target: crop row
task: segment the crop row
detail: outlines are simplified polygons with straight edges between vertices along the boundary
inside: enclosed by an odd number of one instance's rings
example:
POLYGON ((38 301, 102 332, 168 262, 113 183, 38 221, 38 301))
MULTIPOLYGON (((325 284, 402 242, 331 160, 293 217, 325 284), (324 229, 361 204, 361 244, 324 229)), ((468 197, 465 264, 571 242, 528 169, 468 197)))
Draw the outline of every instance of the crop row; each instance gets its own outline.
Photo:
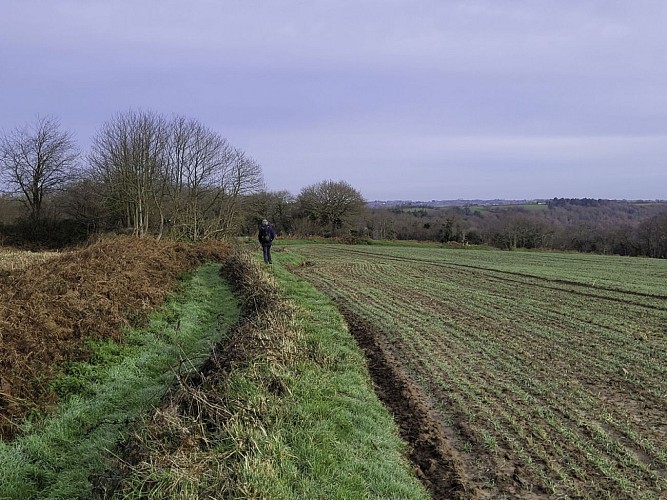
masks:
POLYGON ((406 260, 414 263, 421 262, 426 264, 456 266, 473 271, 477 269, 485 273, 493 272, 504 273, 521 278, 534 278, 547 280, 552 286, 574 284, 584 286, 587 290, 594 291, 602 290, 619 291, 627 295, 656 295, 667 300, 667 290, 665 284, 667 277, 667 262, 653 259, 633 259, 624 257, 575 254, 482 251, 466 250, 444 250, 436 248, 382 247, 349 248, 332 246, 321 251, 337 253, 342 252, 360 259, 369 258, 380 259, 386 262, 397 260, 406 260))

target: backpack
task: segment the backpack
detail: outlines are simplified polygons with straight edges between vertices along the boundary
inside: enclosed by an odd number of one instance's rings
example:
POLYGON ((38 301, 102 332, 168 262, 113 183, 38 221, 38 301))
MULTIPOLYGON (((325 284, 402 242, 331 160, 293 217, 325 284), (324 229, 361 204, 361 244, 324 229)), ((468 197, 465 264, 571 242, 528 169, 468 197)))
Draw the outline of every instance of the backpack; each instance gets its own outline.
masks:
POLYGON ((267 226, 261 228, 261 237, 262 241, 267 243, 272 241, 271 240, 271 231, 269 226, 267 226))

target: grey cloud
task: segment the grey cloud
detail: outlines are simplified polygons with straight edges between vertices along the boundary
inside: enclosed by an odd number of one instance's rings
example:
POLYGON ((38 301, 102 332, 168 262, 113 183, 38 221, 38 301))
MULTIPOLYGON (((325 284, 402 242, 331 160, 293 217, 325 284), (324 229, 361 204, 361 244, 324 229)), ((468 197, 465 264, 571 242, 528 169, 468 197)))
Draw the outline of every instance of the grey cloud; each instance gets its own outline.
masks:
POLYGON ((297 192, 304 185, 326 178, 346 178, 369 197, 382 198, 487 197, 540 196, 550 189, 549 196, 666 197, 665 138, 667 134, 667 34, 667 3, 646 0, 561 2, 554 0, 503 2, 491 1, 325 0, 309 2, 201 1, 64 0, 49 2, 26 0, 4 2, 0 28, 0 128, 14 128, 39 114, 57 114, 84 146, 98 127, 114 113, 135 107, 194 116, 220 132, 262 162, 269 187, 297 192))

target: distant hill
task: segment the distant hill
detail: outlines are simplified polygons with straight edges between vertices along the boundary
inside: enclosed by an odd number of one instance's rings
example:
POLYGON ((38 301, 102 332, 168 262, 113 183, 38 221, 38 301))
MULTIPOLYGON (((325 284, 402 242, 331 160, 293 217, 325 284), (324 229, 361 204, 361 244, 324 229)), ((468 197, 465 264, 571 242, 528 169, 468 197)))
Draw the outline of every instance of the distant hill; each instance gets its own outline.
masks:
POLYGON ((540 202, 547 202, 547 200, 515 200, 495 199, 491 200, 477 199, 458 199, 454 200, 434 200, 426 201, 404 200, 376 200, 367 202, 368 206, 373 208, 402 206, 430 208, 449 207, 459 207, 483 205, 511 205, 532 204, 540 202))
POLYGON ((489 245, 507 249, 522 248, 535 248, 628 255, 667 258, 667 201, 553 198, 548 200, 432 200, 427 202, 407 200, 377 201, 369 203, 369 210, 362 233, 376 239, 421 240, 489 245))
POLYGON ((368 201, 367 205, 372 208, 393 207, 418 207, 429 208, 452 207, 483 206, 522 205, 546 204, 554 206, 561 206, 565 204, 585 206, 594 206, 612 202, 639 203, 667 203, 667 200, 624 200, 604 199, 582 198, 554 198, 550 199, 471 199, 437 200, 424 201, 418 200, 378 200, 368 201))

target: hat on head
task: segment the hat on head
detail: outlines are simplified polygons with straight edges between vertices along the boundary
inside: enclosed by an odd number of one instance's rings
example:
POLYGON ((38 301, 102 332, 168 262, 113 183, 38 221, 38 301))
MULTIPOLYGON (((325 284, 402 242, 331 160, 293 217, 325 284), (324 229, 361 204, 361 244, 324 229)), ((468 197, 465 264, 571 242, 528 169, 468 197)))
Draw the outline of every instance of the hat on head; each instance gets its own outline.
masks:
POLYGON ((267 226, 269 224, 267 219, 263 219, 262 221, 262 225, 267 226))

